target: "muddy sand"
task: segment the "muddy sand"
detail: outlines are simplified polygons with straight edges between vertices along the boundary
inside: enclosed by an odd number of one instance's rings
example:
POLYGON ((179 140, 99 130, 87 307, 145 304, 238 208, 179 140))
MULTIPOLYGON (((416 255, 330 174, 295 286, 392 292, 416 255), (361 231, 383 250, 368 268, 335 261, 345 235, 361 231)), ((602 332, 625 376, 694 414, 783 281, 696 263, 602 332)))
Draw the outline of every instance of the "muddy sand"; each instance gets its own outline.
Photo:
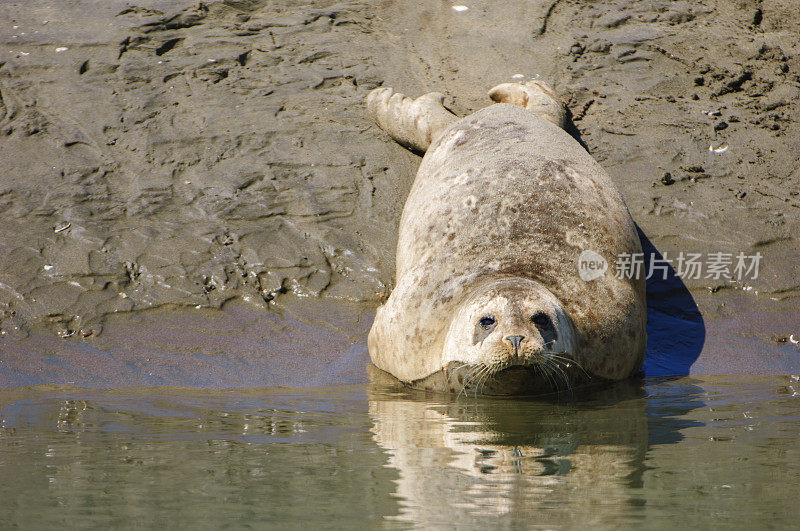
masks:
POLYGON ((398 217, 420 159, 394 143, 368 120, 362 103, 368 91, 383 84, 414 96, 430 91, 445 92, 451 110, 462 116, 489 104, 485 91, 499 82, 542 78, 568 97, 578 137, 618 184, 651 254, 673 260, 681 253, 762 255, 757 278, 676 277, 649 282, 648 375, 800 372, 800 100, 800 23, 791 0, 631 1, 592 2, 571 0, 469 2, 459 11, 449 2, 321 2, 248 0, 208 1, 27 0, 0 4, 0 386, 52 383, 103 386, 167 384, 218 387, 265 385, 320 385, 365 380, 366 336, 374 309, 391 291, 398 217))

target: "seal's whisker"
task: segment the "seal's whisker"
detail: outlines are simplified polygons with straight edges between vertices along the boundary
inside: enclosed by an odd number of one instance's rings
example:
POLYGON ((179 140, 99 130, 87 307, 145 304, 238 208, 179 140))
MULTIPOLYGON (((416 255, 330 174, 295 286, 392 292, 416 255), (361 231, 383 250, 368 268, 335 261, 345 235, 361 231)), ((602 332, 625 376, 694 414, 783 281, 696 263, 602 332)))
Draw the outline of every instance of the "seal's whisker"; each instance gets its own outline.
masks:
POLYGON ((485 369, 482 373, 476 391, 479 389, 482 392, 485 386, 486 381, 497 371, 494 364, 492 365, 484 365, 485 369))
POLYGON ((551 381, 548 373, 545 366, 541 364, 540 364, 536 366, 537 373, 538 372, 544 378, 547 380, 549 385, 552 386, 552 381, 551 381))
POLYGON ((548 360, 548 364, 553 375, 556 380, 557 384, 557 392, 560 392, 564 389, 569 390, 571 389, 571 385, 568 377, 561 367, 557 363, 552 360, 548 360), (563 381, 563 389, 561 385, 563 381))
POLYGON ((551 362, 545 360, 544 366, 547 368, 548 372, 551 376, 554 386, 556 392, 561 392, 560 378, 551 362))
POLYGON ((462 391, 466 399, 467 396, 468 388, 472 383, 476 375, 480 370, 483 363, 475 365, 470 365, 467 373, 464 377, 462 381, 462 391))
POLYGON ((480 366, 484 364, 481 363, 477 365, 471 365, 467 366, 468 369, 466 374, 463 377, 461 383, 461 389, 457 395, 456 400, 460 398, 462 391, 465 397, 467 396, 467 388, 477 372, 480 370, 480 366))
POLYGON ((471 384, 478 380, 480 374, 486 369, 485 363, 481 362, 471 366, 472 368, 470 373, 467 378, 471 384))
POLYGON ((555 381, 552 376, 552 372, 546 362, 539 365, 542 369, 542 373, 548 381, 549 385, 557 391, 558 387, 555 381))
POLYGON ((548 356, 558 362, 563 362, 569 365, 575 365, 588 379, 592 378, 591 374, 578 362, 572 358, 560 355, 564 353, 548 352, 548 356))
POLYGON ((469 366, 469 370, 463 379, 462 390, 458 396, 464 391, 465 397, 469 386, 474 386, 475 396, 478 394, 478 390, 481 386, 482 375, 488 371, 489 371, 489 367, 485 363, 482 362, 469 366))
POLYGON ((470 372, 464 380, 465 392, 465 396, 466 398, 469 388, 473 388, 474 391, 476 382, 480 373, 483 369, 484 363, 479 363, 479 364, 472 366, 470 372))
POLYGON ((551 366, 554 372, 561 377, 564 383, 567 390, 571 391, 572 389, 571 383, 567 374, 563 369, 563 368, 559 366, 557 362, 551 359, 551 366))
POLYGON ((481 393, 485 387, 487 381, 498 372, 504 369, 508 365, 504 361, 499 363, 495 363, 487 366, 482 376, 480 383, 479 382, 481 393))
POLYGON ((470 382, 473 383, 473 395, 476 399, 478 396, 478 390, 480 386, 481 375, 486 371, 486 366, 483 362, 479 366, 478 370, 476 370, 474 375, 470 378, 470 382))
POLYGON ((456 402, 460 397, 462 392, 463 392, 466 398, 466 384, 462 384, 462 387, 456 397, 456 402))
MULTIPOLYGON (((520 352, 515 358, 504 358, 497 356, 500 360, 492 363, 479 362, 462 365, 461 370, 460 389, 455 399, 460 399, 462 392, 466 398, 471 390, 474 397, 485 392, 488 382, 499 373, 511 367, 526 367, 538 374, 547 382, 549 388, 554 392, 559 393, 566 390, 572 392, 574 388, 571 372, 574 365, 586 378, 591 379, 591 375, 584 369, 582 365, 571 357, 571 353, 531 347, 520 352)), ((545 342, 545 347, 552 345, 556 340, 545 342)), ((497 353, 502 354, 507 351, 503 350, 497 353)))

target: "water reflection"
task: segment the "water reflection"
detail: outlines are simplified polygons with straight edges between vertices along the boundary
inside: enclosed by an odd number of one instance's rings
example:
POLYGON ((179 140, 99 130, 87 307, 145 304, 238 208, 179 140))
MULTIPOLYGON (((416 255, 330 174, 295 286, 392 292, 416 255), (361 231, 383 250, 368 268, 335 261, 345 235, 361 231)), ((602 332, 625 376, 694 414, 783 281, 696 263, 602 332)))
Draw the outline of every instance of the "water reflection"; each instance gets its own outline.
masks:
POLYGON ((173 388, 125 389, 103 391, 60 387, 23 389, 0 393, 0 476, 14 480, 0 483, 0 521, 34 529, 69 526, 114 527, 123 526, 200 528, 249 525, 317 527, 331 521, 354 527, 374 526, 396 510, 390 486, 396 474, 385 466, 386 458, 370 439, 363 388, 344 387, 320 390, 262 389, 215 392, 173 388))
MULTIPOLYGON (((389 454, 389 465, 399 472, 395 493, 401 504, 400 519, 426 525, 472 525, 488 517, 530 518, 541 510, 571 499, 580 499, 585 506, 608 505, 623 514, 636 502, 631 499, 630 487, 640 483, 644 457, 648 444, 647 403, 641 382, 626 383, 598 392, 588 401, 577 401, 562 397, 549 400, 475 399, 455 400, 442 396, 431 397, 414 391, 389 390, 385 379, 370 395, 369 411, 375 442, 389 454)), ((591 519, 591 511, 574 511, 571 517, 565 511, 557 518, 591 519)))
POLYGON ((650 379, 580 395, 531 400, 464 398, 405 391, 376 380, 369 385, 317 389, 273 388, 213 392, 175 388, 96 390, 62 387, 43 387, 0 391, 0 476, 11 479, 0 483, 0 522, 25 528, 131 526, 234 527, 459 527, 561 527, 594 526, 702 527, 723 524, 744 528, 766 522, 785 527, 800 517, 794 487, 800 468, 799 377, 766 378, 650 379))

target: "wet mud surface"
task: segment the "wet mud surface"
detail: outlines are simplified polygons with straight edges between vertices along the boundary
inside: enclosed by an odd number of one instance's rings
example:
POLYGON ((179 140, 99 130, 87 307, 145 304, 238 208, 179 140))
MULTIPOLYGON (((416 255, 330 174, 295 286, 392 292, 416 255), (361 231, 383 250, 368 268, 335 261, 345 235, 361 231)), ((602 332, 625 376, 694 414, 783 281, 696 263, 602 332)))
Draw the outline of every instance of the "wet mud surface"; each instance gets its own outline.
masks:
POLYGON ((664 1, 471 3, 461 12, 442 2, 269 2, 256 0, 101 2, 100 0, 0 2, 0 376, 2 387, 50 382, 100 386, 173 384, 206 387, 340 383, 364 380, 365 338, 373 310, 392 288, 397 221, 419 160, 369 123, 362 103, 369 90, 384 84, 413 96, 432 91, 444 92, 453 111, 462 116, 489 104, 486 91, 499 82, 542 77, 568 98, 578 136, 617 183, 641 232, 660 256, 673 258, 679 253, 762 253, 757 280, 688 279, 649 284, 649 373, 789 373, 800 366, 800 204, 800 48, 795 10, 789 0, 673 2, 664 1))

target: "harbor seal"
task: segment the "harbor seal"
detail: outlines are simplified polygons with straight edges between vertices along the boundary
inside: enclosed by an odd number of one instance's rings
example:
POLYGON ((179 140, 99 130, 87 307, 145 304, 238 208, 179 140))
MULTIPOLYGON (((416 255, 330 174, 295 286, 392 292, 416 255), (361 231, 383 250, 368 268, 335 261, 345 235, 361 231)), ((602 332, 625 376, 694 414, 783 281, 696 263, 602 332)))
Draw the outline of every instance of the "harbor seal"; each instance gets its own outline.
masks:
POLYGON ((594 381, 621 380, 641 370, 646 346, 645 282, 641 275, 619 275, 601 268, 642 252, 636 228, 622 197, 607 174, 577 141, 564 130, 569 120, 566 107, 549 86, 541 82, 500 84, 488 93, 495 104, 459 120, 443 106, 443 94, 431 93, 413 100, 386 87, 373 90, 367 98, 368 111, 383 130, 407 148, 425 153, 401 216, 397 248, 395 288, 384 305, 378 310, 367 340, 372 364, 411 386, 441 391, 492 394, 531 394, 549 392, 594 381), (592 275, 579 275, 579 256, 590 256, 597 266, 592 275))

